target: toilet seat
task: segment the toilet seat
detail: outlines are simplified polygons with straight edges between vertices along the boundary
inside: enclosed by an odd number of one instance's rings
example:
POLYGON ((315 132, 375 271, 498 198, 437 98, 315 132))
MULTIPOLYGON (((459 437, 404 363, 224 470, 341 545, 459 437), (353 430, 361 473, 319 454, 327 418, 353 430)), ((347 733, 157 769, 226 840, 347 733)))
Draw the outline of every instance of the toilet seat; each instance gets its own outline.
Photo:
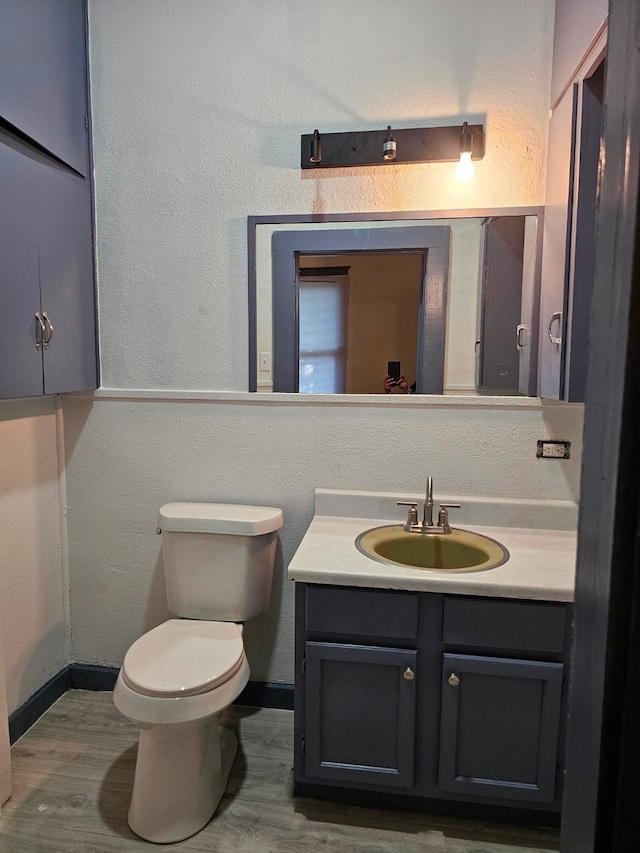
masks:
POLYGON ((127 686, 138 693, 149 697, 170 698, 192 696, 210 691, 231 679, 240 668, 245 660, 241 626, 231 622, 219 622, 183 619, 171 619, 145 634, 131 646, 125 656, 122 669, 122 678, 127 686))

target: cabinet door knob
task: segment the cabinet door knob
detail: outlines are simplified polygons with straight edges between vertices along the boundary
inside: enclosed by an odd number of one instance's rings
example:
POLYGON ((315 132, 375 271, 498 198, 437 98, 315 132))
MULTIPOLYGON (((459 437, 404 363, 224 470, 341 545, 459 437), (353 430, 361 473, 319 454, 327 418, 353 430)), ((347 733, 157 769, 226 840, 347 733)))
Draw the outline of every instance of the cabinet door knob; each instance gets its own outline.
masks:
POLYGON ((403 674, 404 679, 408 681, 412 681, 415 677, 415 673, 413 671, 410 667, 407 667, 403 674))
POLYGON ((456 687, 460 684, 460 680, 458 676, 454 673, 451 673, 451 674, 448 679, 448 683, 452 686, 456 687))

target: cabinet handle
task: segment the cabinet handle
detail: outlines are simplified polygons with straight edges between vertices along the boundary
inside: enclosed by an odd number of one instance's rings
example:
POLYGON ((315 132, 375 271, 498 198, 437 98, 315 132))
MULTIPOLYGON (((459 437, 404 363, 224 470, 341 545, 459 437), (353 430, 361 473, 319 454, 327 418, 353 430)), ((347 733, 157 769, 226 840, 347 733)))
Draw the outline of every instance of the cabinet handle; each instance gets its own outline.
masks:
POLYGON ((451 673, 451 674, 448 679, 448 683, 452 686, 456 687, 460 684, 460 680, 458 676, 454 673, 451 673))
POLYGON ((42 317, 39 312, 35 312, 34 316, 36 320, 36 333, 35 331, 36 340, 35 347, 38 352, 42 349, 43 340, 45 335, 45 328, 42 317))
POLYGON ((42 317, 43 322, 44 320, 45 326, 44 349, 47 350, 53 335, 54 329, 53 325, 48 317, 46 312, 43 312, 42 317))
POLYGON ((408 681, 412 681, 415 677, 415 673, 413 671, 410 667, 407 667, 403 674, 404 679, 408 681))
POLYGON ((562 336, 554 336, 552 333, 552 326, 557 320, 559 324, 561 324, 562 318, 562 312, 554 312, 549 320, 548 329, 548 335, 551 343, 555 345, 560 345, 562 342, 562 336))

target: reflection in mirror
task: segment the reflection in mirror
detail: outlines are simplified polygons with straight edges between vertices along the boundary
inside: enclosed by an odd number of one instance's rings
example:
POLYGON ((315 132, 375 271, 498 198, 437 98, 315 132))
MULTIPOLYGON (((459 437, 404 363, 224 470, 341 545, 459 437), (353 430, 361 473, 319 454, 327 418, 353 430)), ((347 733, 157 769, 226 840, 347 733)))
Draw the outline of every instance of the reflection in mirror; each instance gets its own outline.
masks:
MULTIPOLYGON (((299 256, 299 393, 380 393, 384 392, 389 360, 400 363, 398 378, 404 376, 409 387, 416 382, 424 253, 374 253, 363 251, 352 255, 299 256), (380 352, 390 355, 386 361, 380 358, 380 352)), ((388 391, 399 394, 402 385, 396 380, 388 391)))
MULTIPOLYGON (((489 210, 482 216, 456 215, 377 221, 344 217, 347 221, 307 222, 291 216, 283 222, 255 220, 255 313, 251 316, 253 364, 251 391, 297 390, 301 393, 396 394, 415 393, 536 395, 537 317, 539 296, 540 208, 489 210), (440 308, 444 334, 440 385, 428 384, 432 364, 437 369, 438 352, 428 318, 438 315, 429 309, 429 250, 370 251, 376 239, 362 234, 356 251, 331 251, 331 239, 323 236, 319 252, 295 251, 295 234, 306 232, 336 232, 398 228, 406 232, 427 226, 445 226, 450 237, 449 263, 440 308), (283 338, 295 341, 289 384, 278 387, 278 360, 282 361, 283 338), (288 247, 295 256, 294 273, 278 281, 278 245, 288 247), (294 307, 284 325, 277 305, 283 291, 294 307), (400 362, 401 381, 387 380, 390 362, 400 362), (425 358, 424 346, 432 353, 425 358)), ((339 245, 351 245, 341 236, 335 236, 339 245)))

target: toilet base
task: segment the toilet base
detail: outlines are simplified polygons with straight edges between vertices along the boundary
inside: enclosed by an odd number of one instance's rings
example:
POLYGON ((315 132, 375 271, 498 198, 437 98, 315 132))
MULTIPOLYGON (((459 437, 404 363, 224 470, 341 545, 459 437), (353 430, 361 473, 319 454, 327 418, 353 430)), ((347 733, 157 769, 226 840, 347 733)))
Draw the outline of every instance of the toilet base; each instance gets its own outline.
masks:
POLYGON ((201 830, 211 819, 224 793, 237 751, 238 742, 234 733, 218 725, 220 713, 203 722, 151 726, 141 731, 138 749, 134 784, 128 818, 129 827, 143 839, 156 843, 171 843, 186 839, 201 830))

